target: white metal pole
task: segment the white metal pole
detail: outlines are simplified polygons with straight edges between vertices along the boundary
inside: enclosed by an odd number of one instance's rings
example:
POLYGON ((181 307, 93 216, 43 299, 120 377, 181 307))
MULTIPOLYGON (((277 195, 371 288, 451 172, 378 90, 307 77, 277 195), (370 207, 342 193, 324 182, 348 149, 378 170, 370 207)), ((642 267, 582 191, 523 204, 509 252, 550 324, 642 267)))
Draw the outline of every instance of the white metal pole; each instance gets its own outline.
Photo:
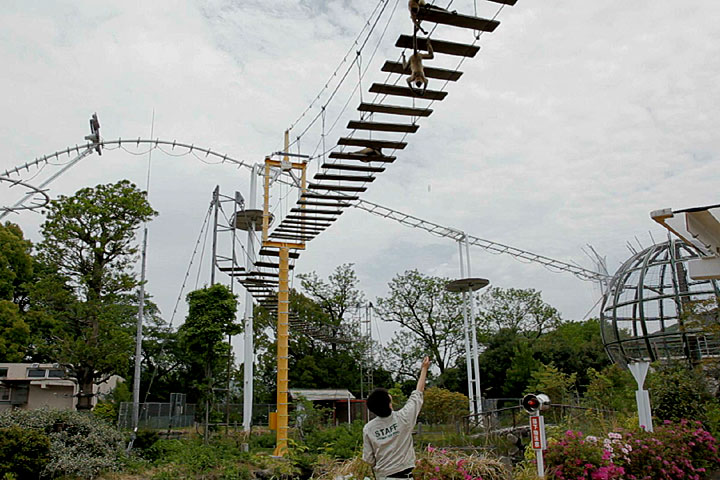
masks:
MULTIPOLYGON (((243 430, 250 433, 252 422, 253 403, 254 397, 253 393, 254 357, 253 318, 253 298, 251 293, 246 289, 245 301, 244 324, 244 354, 243 407, 243 430)), ((249 273, 253 267, 255 259, 255 225, 254 222, 249 226, 246 247, 246 273, 249 273)), ((254 164, 251 170, 250 191, 248 208, 252 210, 256 209, 257 188, 258 164, 254 164)))
MULTIPOLYGON (((467 375, 469 406, 470 414, 477 414, 476 404, 474 399, 473 378, 469 335, 468 314, 467 295, 464 291, 463 296, 463 309, 464 335, 465 351, 467 375)), ((460 267, 460 277, 464 278, 465 265, 464 264, 462 243, 458 240, 460 267)))
MULTIPOLYGON (((468 292, 470 307, 470 319, 473 353, 473 362, 475 373, 476 397, 478 408, 478 413, 483 413, 482 396, 479 363, 479 350, 477 340, 477 330, 474 292, 470 288, 468 292)), ((467 268, 468 277, 472 277, 471 270, 471 263, 468 236, 466 234, 464 240, 465 241, 467 268)))
MULTIPOLYGON (((144 222, 142 251, 141 254, 141 274, 138 298, 138 310, 136 326, 136 340, 134 369, 133 388, 133 407, 132 418, 133 432, 137 432, 139 421, 139 416, 141 375, 142 348, 144 313, 145 291, 147 255, 148 231, 148 222, 144 222)), ((149 200, 149 196, 151 169, 152 148, 148 152, 148 164, 146 178, 146 200, 149 200)), ((154 108, 153 111, 151 125, 151 139, 154 134, 154 108)))

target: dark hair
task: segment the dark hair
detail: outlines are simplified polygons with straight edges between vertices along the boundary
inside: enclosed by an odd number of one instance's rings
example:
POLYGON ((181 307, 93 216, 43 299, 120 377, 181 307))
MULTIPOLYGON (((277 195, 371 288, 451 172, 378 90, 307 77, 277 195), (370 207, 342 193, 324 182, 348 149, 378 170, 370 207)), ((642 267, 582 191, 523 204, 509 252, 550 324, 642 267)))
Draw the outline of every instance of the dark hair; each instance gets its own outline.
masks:
POLYGON ((387 417, 391 415, 390 401, 391 401, 389 392, 384 388, 375 388, 370 394, 367 399, 367 408, 374 414, 380 417, 387 417))

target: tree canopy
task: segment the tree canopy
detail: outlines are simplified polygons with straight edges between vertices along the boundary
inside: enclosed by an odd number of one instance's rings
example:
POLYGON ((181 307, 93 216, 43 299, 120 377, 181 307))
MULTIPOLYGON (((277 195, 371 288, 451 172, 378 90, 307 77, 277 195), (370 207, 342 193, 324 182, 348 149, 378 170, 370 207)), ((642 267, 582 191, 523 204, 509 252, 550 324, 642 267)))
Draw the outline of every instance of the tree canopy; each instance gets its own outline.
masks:
POLYGON ((456 361, 463 352, 464 343, 462 312, 462 298, 457 294, 448 292, 445 288, 449 280, 445 278, 426 276, 415 269, 395 276, 388 285, 389 291, 387 297, 377 299, 377 312, 383 320, 396 323, 403 327, 407 333, 397 333, 388 351, 395 361, 395 366, 401 374, 416 375, 416 363, 423 357, 422 353, 429 355, 434 365, 439 369, 441 374, 456 361))
POLYGON ((133 291, 139 284, 131 267, 136 258, 137 248, 134 241, 137 228, 156 214, 147 201, 146 194, 124 179, 116 183, 81 189, 72 196, 62 196, 51 202, 46 211, 46 220, 41 227, 43 240, 38 246, 40 263, 44 264, 43 278, 38 281, 33 294, 40 309, 48 314, 53 325, 47 328, 44 348, 48 356, 65 365, 78 380, 81 388, 78 404, 79 409, 90 409, 93 384, 100 382, 113 374, 124 374, 129 364, 133 342, 129 327, 133 322, 137 306, 133 291))

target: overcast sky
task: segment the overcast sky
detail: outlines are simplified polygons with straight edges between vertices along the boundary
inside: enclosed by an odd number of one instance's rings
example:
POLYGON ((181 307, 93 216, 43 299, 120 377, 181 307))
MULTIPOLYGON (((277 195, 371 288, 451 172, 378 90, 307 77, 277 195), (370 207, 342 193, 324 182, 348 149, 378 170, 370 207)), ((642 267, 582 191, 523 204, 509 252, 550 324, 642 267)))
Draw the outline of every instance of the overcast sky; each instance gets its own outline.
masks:
MULTIPOLYGON (((648 216, 652 209, 717 204, 720 109, 720 3, 708 0, 691 2, 660 0, 581 2, 570 0, 521 1, 500 11, 497 31, 480 37, 480 54, 462 64, 463 78, 447 87, 448 99, 438 103, 399 157, 370 187, 362 198, 491 240, 594 269, 580 249, 590 244, 607 259, 611 273, 631 254, 625 243, 649 245, 666 237, 648 216)), ((331 77, 335 82, 355 59, 354 40, 377 5, 376 1, 251 0, 157 1, 147 2, 97 2, 83 1, 5 2, 0 20, 0 59, 2 170, 84 141, 91 113, 98 112, 104 139, 149 137, 154 109, 154 137, 201 145, 253 164, 281 147, 283 131, 302 113, 331 77)), ((160 214, 150 226, 147 288, 169 320, 215 185, 230 196, 236 190, 248 197, 249 171, 229 165, 209 165, 192 156, 173 157, 156 150, 152 158, 150 201, 160 214)), ((303 251, 296 270, 327 276, 339 263, 353 263, 369 300, 385 294, 388 280, 407 269, 448 277, 459 276, 457 245, 452 242, 351 208, 303 251)), ((495 287, 535 288, 569 320, 598 314, 598 289, 591 283, 475 248, 472 252, 473 275, 488 278, 495 287)), ((81 187, 129 179, 144 187, 148 161, 143 148, 129 147, 89 157, 51 185, 50 195, 71 194, 81 187)), ((412 29, 403 0, 387 0, 387 7, 361 54, 363 99, 371 83, 384 81, 381 64, 400 55, 394 39, 412 29)), ((346 134, 346 120, 356 118, 358 72, 355 67, 326 110, 327 147, 346 134)), ((42 218, 33 212, 11 216, 35 242, 42 218)), ((312 154, 321 138, 321 122, 316 122, 300 140, 300 152, 312 154)), ((293 139, 302 131, 335 86, 334 82, 292 132, 293 139)), ((438 29, 434 37, 472 43, 472 32, 438 29)), ((209 244, 199 277, 193 269, 188 288, 209 282, 209 244)), ((60 168, 51 164, 40 172, 33 168, 21 178, 40 182, 60 168)), ((0 205, 13 204, 21 192, 1 184, 0 205)), ((439 55, 427 65, 454 68, 458 59, 439 55)), ((479 15, 495 15, 499 5, 478 0, 479 15)), ((457 0, 451 8, 471 14, 473 1, 457 0)), ((382 342, 390 330, 380 327, 382 342)))

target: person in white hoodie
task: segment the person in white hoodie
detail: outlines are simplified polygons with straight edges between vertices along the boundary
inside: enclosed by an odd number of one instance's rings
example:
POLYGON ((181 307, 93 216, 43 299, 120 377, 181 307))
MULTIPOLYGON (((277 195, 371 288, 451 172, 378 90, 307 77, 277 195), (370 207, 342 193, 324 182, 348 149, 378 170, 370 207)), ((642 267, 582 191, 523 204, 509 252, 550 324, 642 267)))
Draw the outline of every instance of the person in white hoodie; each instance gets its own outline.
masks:
POLYGON ((398 478, 403 479, 411 478, 416 459, 412 435, 422 405, 427 373, 431 360, 426 356, 423 360, 419 378, 415 389, 411 394, 403 408, 396 412, 392 408, 392 397, 385 388, 375 388, 367 398, 367 407, 376 417, 367 423, 363 429, 363 460, 371 466, 377 480, 398 478))

